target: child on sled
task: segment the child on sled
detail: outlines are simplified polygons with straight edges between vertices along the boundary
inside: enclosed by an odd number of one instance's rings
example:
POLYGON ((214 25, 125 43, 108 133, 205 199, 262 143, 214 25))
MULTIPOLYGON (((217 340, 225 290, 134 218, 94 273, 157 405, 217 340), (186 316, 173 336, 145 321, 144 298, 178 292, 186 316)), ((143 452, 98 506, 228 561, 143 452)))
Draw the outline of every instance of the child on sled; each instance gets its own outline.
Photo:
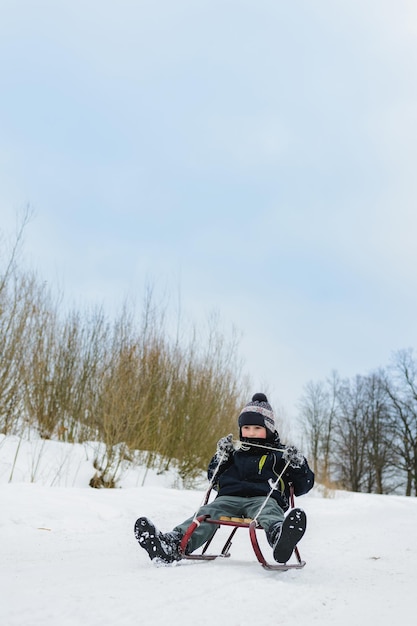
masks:
MULTIPOLYGON (((146 550, 151 560, 161 563, 171 563, 184 557, 180 549, 181 540, 196 516, 205 514, 214 519, 224 516, 252 518, 257 517, 273 550, 274 560, 284 564, 290 557, 294 548, 305 532, 307 519, 303 510, 295 508, 285 517, 284 513, 289 509, 290 483, 296 496, 305 495, 314 485, 314 475, 305 458, 295 448, 282 444, 275 426, 274 413, 265 395, 257 392, 243 409, 238 417, 239 439, 238 445, 234 445, 232 434, 220 439, 214 456, 208 465, 208 477, 218 494, 212 502, 201 507, 195 516, 174 527, 171 532, 161 533, 147 517, 141 517, 135 522, 134 532, 139 545, 146 550), (271 491, 271 485, 282 474, 277 488, 271 491)), ((216 530, 216 525, 202 523, 192 534, 186 548, 187 553, 191 553, 210 539, 216 530)))

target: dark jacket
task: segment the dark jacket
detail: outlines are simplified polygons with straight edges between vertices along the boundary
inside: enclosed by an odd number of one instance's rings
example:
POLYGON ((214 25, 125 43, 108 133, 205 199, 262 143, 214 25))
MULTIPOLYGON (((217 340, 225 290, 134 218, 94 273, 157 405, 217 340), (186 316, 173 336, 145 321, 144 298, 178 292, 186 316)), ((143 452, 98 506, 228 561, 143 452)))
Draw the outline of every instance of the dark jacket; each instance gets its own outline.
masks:
MULTIPOLYGON (((271 449, 259 448, 250 445, 247 450, 241 449, 232 452, 227 460, 221 464, 213 481, 213 488, 218 492, 218 496, 228 495, 248 497, 259 496, 266 496, 271 490, 270 481, 275 482, 277 478, 282 472, 286 464, 282 456, 282 451, 286 446, 281 443, 277 432, 272 443, 261 439, 256 442, 271 449)), ((295 496, 300 496, 311 490, 314 484, 314 474, 304 458, 304 462, 298 469, 288 466, 279 482, 278 489, 272 492, 271 497, 276 500, 284 511, 289 508, 290 486, 292 484, 295 496)), ((211 481, 218 464, 218 459, 216 455, 211 459, 208 468, 208 477, 211 481)))

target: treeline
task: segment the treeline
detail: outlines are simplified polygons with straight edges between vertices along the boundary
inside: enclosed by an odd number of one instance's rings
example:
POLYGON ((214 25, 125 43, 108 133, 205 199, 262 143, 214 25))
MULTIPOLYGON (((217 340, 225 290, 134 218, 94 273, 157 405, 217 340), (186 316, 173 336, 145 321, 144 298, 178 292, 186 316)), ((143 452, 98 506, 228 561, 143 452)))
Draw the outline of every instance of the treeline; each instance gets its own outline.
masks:
POLYGON ((92 486, 114 486, 122 463, 137 461, 162 471, 174 464, 183 479, 191 481, 206 466, 220 435, 235 430, 237 413, 247 398, 238 358, 236 337, 226 341, 213 318, 204 331, 190 330, 186 337, 176 333, 174 337, 167 331, 167 308, 157 304, 151 289, 147 290, 140 315, 126 305, 115 319, 110 320, 101 309, 89 313, 74 311, 63 314, 61 304, 34 274, 20 271, 16 264, 17 248, 21 235, 20 231, 16 244, 0 272, 0 433, 21 435, 28 429, 36 429, 42 438, 55 438, 76 443, 91 441, 105 442, 104 451, 95 461, 96 473, 91 482, 92 486))
POLYGON ((359 376, 349 379, 341 379, 336 372, 327 381, 313 382, 306 385, 300 404, 301 415, 307 437, 309 454, 319 482, 357 492, 387 494, 394 493, 417 497, 417 361, 412 349, 397 351, 388 366, 365 376, 359 376))

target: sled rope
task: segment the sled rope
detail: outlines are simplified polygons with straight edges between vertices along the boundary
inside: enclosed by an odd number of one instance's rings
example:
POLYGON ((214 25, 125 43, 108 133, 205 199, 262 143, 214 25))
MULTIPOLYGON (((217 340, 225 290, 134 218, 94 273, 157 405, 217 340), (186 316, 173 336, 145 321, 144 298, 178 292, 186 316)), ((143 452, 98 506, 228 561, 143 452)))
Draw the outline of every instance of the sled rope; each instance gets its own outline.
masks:
POLYGON ((245 451, 249 450, 249 447, 255 447, 265 449, 271 451, 273 451, 284 452, 286 448, 277 448, 260 444, 256 444, 251 442, 247 442, 238 440, 233 442, 233 444, 234 448, 238 450, 241 449, 245 451))
POLYGON ((214 484, 214 480, 218 472, 221 465, 225 459, 227 452, 225 449, 219 456, 219 460, 217 465, 209 482, 209 484, 199 507, 195 512, 193 518, 193 522, 200 526, 200 523, 197 518, 200 509, 203 505, 207 503, 208 498, 214 484))
MULTIPOLYGON (((208 487, 205 493, 200 505, 193 515, 193 522, 200 526, 198 519, 198 514, 202 506, 206 504, 210 493, 213 487, 215 478, 226 456, 227 452, 225 449, 219 456, 219 459, 209 483, 208 487)), ((235 440, 233 443, 233 449, 247 451, 251 447, 255 447, 271 451, 284 452, 287 448, 277 448, 249 442, 243 442, 239 440, 235 440)), ((256 522, 259 515, 272 495, 273 491, 277 489, 279 482, 291 461, 287 461, 281 473, 274 482, 270 482, 271 489, 257 514, 254 519, 256 522)))
POLYGON ((290 461, 287 461, 282 471, 275 481, 270 480, 269 483, 271 488, 260 508, 259 510, 253 519, 253 521, 257 522, 259 516, 263 510, 270 498, 274 490, 278 489, 279 482, 281 479, 284 473, 290 464, 290 461))

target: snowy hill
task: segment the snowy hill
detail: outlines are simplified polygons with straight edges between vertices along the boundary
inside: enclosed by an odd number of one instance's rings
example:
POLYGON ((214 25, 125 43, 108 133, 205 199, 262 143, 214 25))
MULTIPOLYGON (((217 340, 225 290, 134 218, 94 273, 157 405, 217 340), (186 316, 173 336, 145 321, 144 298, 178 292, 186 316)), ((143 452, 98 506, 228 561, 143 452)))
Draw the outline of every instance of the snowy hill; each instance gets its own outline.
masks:
POLYGON ((330 626, 377 624, 383 626, 398 622, 409 623, 415 611, 417 540, 417 499, 336 492, 324 498, 319 487, 296 501, 308 515, 308 530, 299 547, 307 566, 302 570, 282 573, 265 570, 256 562, 246 530, 239 530, 233 543, 232 558, 210 562, 183 561, 172 567, 155 567, 135 541, 132 530, 135 519, 140 515, 147 515, 163 530, 167 530, 193 513, 202 501, 204 490, 180 490, 171 487, 176 477, 148 474, 143 487, 144 469, 125 475, 121 490, 94 490, 87 486, 92 474, 91 462, 81 448, 57 442, 35 442, 21 446, 16 460, 17 439, 2 437, 0 441, 0 578, 1 582, 0 625, 5 626, 61 626, 200 625, 224 624, 231 626, 292 624, 330 626), (41 456, 32 450, 34 445, 43 445, 41 456))

